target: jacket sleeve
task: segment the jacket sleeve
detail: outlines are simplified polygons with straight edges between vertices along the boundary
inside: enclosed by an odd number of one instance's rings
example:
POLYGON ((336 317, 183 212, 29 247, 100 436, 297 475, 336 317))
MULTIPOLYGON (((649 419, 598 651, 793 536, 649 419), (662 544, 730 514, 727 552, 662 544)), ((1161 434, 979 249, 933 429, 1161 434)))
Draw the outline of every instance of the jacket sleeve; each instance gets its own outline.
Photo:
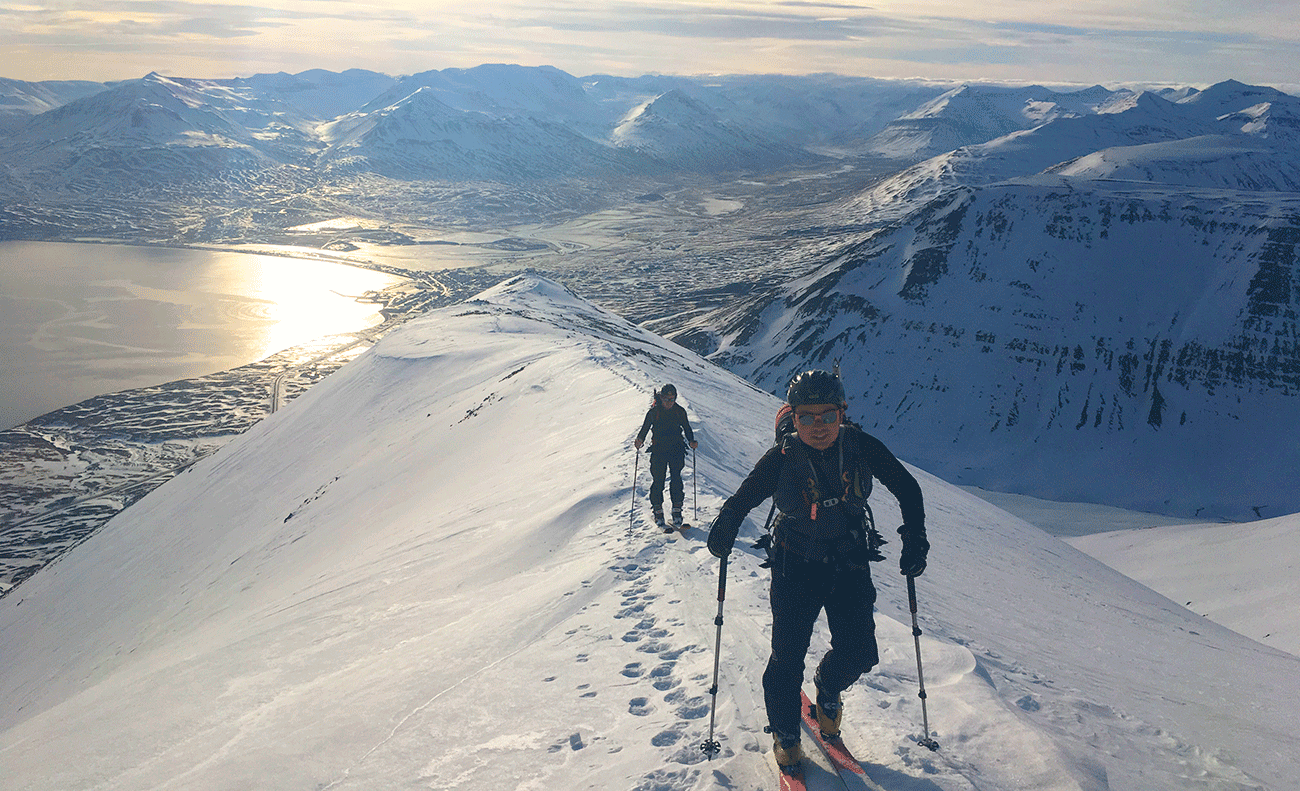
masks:
POLYGON ((864 457, 873 474, 898 500, 903 520, 903 527, 898 531, 906 537, 910 534, 920 538, 925 537, 925 516, 922 491, 915 478, 881 441, 864 432, 862 436, 864 457))
POLYGON ((741 519, 765 500, 774 495, 778 484, 783 458, 780 447, 778 446, 769 450, 759 461, 734 494, 724 503, 723 508, 737 512, 741 519))
POLYGON ((710 552, 718 558, 725 557, 731 550, 745 516, 755 507, 774 494, 780 474, 782 456, 779 447, 770 450, 764 455, 739 488, 723 505, 711 526, 707 541, 710 552))
POLYGON ((647 412, 637 438, 638 441, 644 441, 652 425, 654 417, 654 412, 653 408, 647 412))
POLYGON ((680 417, 682 426, 684 430, 685 435, 688 442, 694 442, 694 435, 685 409, 678 405, 678 407, 681 411, 680 417))

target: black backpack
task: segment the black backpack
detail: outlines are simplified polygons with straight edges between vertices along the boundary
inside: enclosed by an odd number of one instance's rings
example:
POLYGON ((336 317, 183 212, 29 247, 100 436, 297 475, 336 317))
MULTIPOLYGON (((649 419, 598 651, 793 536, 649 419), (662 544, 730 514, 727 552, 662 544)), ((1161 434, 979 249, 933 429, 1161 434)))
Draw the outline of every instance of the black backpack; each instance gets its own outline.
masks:
MULTIPOLYGON (((874 516, 868 503, 864 502, 863 530, 858 539, 858 543, 862 546, 862 556, 868 561, 879 561, 885 559, 879 549, 887 542, 876 528, 874 516)), ((783 454, 792 447, 791 443, 797 439, 793 408, 787 403, 781 406, 776 415, 774 425, 774 447, 781 447, 783 454)), ((776 508, 775 498, 774 498, 766 521, 763 534, 752 548, 765 550, 769 557, 759 567, 770 567, 770 554, 772 546, 772 524, 776 508)), ((857 424, 845 417, 841 425, 860 430, 857 424)))

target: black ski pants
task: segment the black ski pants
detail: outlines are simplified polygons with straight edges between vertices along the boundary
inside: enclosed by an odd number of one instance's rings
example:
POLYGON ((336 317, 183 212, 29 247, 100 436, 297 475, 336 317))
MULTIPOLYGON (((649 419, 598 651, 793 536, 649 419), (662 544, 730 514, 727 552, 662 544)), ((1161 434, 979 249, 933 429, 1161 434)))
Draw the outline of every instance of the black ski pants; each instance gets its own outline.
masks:
POLYGON ((773 618, 771 656, 763 677, 765 701, 770 727, 781 734, 798 734, 801 715, 800 689, 804 678, 805 662, 816 620, 824 608, 831 635, 831 648, 821 660, 818 671, 824 689, 832 693, 841 692, 878 663, 878 650, 875 636, 874 609, 876 593, 868 568, 853 568, 843 562, 808 560, 778 545, 773 549, 770 600, 773 618))
POLYGON ((682 473, 685 461, 685 445, 680 445, 676 448, 664 450, 652 449, 650 456, 650 465, 652 480, 649 498, 653 507, 662 509, 664 498, 663 492, 666 475, 671 474, 669 485, 671 501, 674 508, 680 508, 684 501, 684 488, 682 473))

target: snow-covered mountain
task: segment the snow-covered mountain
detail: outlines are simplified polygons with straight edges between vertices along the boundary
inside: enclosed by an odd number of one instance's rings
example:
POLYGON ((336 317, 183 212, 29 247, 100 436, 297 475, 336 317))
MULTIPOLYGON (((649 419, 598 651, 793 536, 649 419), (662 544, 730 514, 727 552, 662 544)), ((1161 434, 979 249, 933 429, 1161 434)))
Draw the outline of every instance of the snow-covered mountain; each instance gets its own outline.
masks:
POLYGON ((239 85, 246 85, 268 99, 273 99, 288 105, 304 117, 327 121, 362 108, 396 83, 396 78, 387 75, 360 69, 350 69, 340 73, 316 69, 291 75, 283 72, 235 79, 229 82, 239 85))
POLYGON ((611 138, 615 146, 639 152, 687 170, 702 172, 731 171, 758 171, 814 161, 817 157, 801 149, 766 139, 740 126, 726 122, 718 114, 680 90, 674 89, 653 98, 632 110, 613 131, 611 138))
POLYGON ((803 365, 840 359, 865 426, 888 431, 912 459, 952 480, 1001 490, 1203 517, 1256 518, 1300 511, 1300 496, 1289 483, 1300 470, 1300 450, 1281 426, 1300 424, 1300 360, 1296 316, 1300 303, 1300 199, 1294 195, 1114 186, 1072 179, 1043 177, 946 193, 902 221, 853 244, 822 251, 822 267, 785 287, 776 298, 733 307, 720 319, 718 360, 760 385, 778 391, 803 365))
POLYGON ((1300 496, 1286 483, 1300 473, 1300 452, 1274 425, 1300 419, 1300 354, 1297 339, 1300 152, 1294 141, 1300 98, 1229 81, 1172 102, 1151 91, 1110 103, 1092 115, 1066 114, 1038 126, 922 162, 830 212, 835 219, 885 225, 877 233, 814 241, 796 253, 817 270, 780 291, 718 312, 683 332, 739 373, 777 392, 806 359, 843 359, 847 379, 868 404, 866 424, 892 429, 915 460, 953 480, 997 489, 1179 514, 1245 519, 1300 511, 1300 496))
POLYGON ((1294 146, 1290 141, 1282 144, 1245 135, 1204 135, 1184 140, 1107 148, 1046 169, 1047 173, 1089 180, 1135 181, 1183 187, 1272 192, 1300 192, 1300 158, 1291 154, 1294 146))
POLYGON ((1112 91, 1099 86, 1072 92, 1058 92, 1039 86, 1015 88, 985 85, 962 85, 947 92, 894 120, 868 142, 868 151, 900 160, 920 160, 1038 126, 1058 118, 1095 114, 1131 95, 1129 90, 1112 91))
POLYGON ((234 171, 258 171, 299 159, 311 146, 311 122, 295 115, 288 106, 251 96, 234 87, 212 81, 188 80, 151 74, 141 79, 122 83, 31 118, 6 138, 0 138, 0 156, 21 176, 45 189, 69 188, 83 192, 99 190, 107 194, 153 185, 202 181, 234 171))
POLYGON ((392 178, 456 181, 490 180, 511 181, 584 175, 596 172, 625 173, 650 164, 589 140, 565 126, 526 115, 490 115, 481 111, 456 109, 442 102, 433 88, 423 87, 393 104, 367 113, 350 115, 325 126, 323 132, 332 145, 321 156, 321 165, 330 170, 375 172, 392 178))
POLYGON ((912 80, 878 80, 829 74, 795 75, 722 75, 702 80, 653 74, 635 78, 602 75, 584 78, 586 92, 602 105, 615 110, 614 123, 625 120, 629 111, 669 92, 683 95, 707 109, 719 123, 798 149, 841 156, 869 155, 868 141, 894 120, 949 89, 949 84, 912 80))
POLYGON ((0 78, 0 136, 6 135, 29 118, 59 107, 73 100, 105 90, 108 86, 102 83, 86 81, 51 81, 33 82, 0 78))
MULTIPOLYGON (((701 442, 693 473, 705 521, 766 448, 777 399, 541 279, 524 277, 410 323, 288 406, 140 502, 0 603, 5 662, 0 663, 0 789, 279 788, 514 788, 760 789, 775 787, 759 683, 768 648, 767 571, 749 545, 759 528, 749 521, 734 555, 725 604, 717 719, 723 755, 709 763, 697 748, 708 732, 718 565, 704 547, 701 532, 667 538, 629 507, 635 462, 631 442, 654 385, 675 382, 701 442)), ((911 630, 894 555, 879 565, 881 666, 847 693, 846 739, 885 788, 942 791, 1288 788, 1300 771, 1300 729, 1287 691, 1300 685, 1300 660, 1237 635, 1132 582, 1052 537, 919 470, 927 504, 932 566, 918 581, 930 723, 942 749, 935 754, 915 744, 920 721, 911 630)), ((876 494, 875 512, 886 529, 899 518, 893 500, 876 494)), ((810 788, 831 788, 825 769, 813 767, 810 788)))
MULTIPOLYGON (((604 179, 647 168, 683 172, 759 171, 815 163, 824 155, 912 160, 944 151, 849 204, 846 216, 927 200, 954 183, 986 183, 1064 166, 1112 147, 1203 138, 1195 153, 1160 151, 1144 164, 1078 163, 1073 172, 1168 181, 1174 173, 1196 173, 1223 134, 1231 136, 1223 155, 1258 162, 1240 182, 1287 189, 1293 172, 1269 179, 1266 162, 1275 150, 1291 151, 1297 136, 1297 99, 1275 90, 1227 82, 1203 91, 1134 93, 1096 87, 1076 92, 839 77, 835 75, 686 77, 576 77, 555 68, 489 64, 469 69, 444 69, 398 78, 366 71, 281 73, 223 80, 196 80, 156 75, 113 85, 5 82, 3 89, 14 109, 7 136, 0 129, 0 156, 27 188, 73 185, 80 191, 134 189, 152 182, 220 183, 232 172, 274 171, 287 164, 304 170, 295 178, 328 178, 367 170, 403 180, 478 178, 508 181, 579 177, 604 179), (571 162, 555 153, 562 145, 574 148, 571 162)), ((1195 185, 1224 181, 1225 167, 1195 185)))
POLYGON ((869 215, 898 218, 952 188, 979 186, 1046 172, 1059 172, 1094 178, 1133 178, 1176 187, 1219 186, 1244 190, 1293 190, 1300 177, 1300 150, 1296 146, 1300 99, 1279 91, 1227 81, 1173 102, 1152 91, 1112 99, 1090 114, 1066 113, 1036 126, 977 144, 964 146, 916 164, 845 204, 842 217, 869 215), (1106 161, 1124 163, 1119 167, 1104 165, 1106 161))
POLYGON ((428 89, 440 102, 458 110, 481 113, 498 119, 521 116, 557 123, 585 133, 603 127, 600 108, 586 92, 581 79, 550 66, 528 67, 506 64, 486 64, 468 69, 449 69, 428 71, 406 77, 361 109, 365 112, 380 110, 402 100, 421 89, 428 89))

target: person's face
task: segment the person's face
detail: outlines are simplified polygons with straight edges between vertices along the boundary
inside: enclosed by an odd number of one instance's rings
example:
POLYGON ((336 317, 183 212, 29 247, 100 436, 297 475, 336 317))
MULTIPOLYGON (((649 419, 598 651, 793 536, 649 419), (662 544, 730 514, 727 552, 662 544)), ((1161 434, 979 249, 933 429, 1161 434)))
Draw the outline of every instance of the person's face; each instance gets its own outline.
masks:
POLYGON ((660 397, 662 402, 665 407, 670 408, 675 404, 676 400, 676 394, 664 394, 660 397))
POLYGON ((840 429, 842 414, 839 406, 832 404, 815 404, 796 407, 794 412, 796 429, 799 437, 804 443, 818 450, 829 448, 836 441, 840 429))

